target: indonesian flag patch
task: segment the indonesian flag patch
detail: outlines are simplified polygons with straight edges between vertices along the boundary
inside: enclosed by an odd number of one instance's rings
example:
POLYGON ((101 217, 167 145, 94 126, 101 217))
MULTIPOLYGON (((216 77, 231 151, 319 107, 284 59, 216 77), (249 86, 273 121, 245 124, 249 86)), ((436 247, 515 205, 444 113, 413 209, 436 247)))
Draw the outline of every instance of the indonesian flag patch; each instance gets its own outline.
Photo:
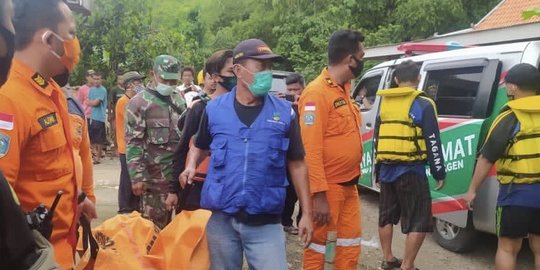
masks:
POLYGON ((314 102, 306 102, 305 104, 304 111, 315 111, 316 109, 316 105, 315 107, 316 103, 314 102))
POLYGON ((10 114, 0 112, 0 129, 7 130, 13 130, 14 126, 14 116, 10 114))

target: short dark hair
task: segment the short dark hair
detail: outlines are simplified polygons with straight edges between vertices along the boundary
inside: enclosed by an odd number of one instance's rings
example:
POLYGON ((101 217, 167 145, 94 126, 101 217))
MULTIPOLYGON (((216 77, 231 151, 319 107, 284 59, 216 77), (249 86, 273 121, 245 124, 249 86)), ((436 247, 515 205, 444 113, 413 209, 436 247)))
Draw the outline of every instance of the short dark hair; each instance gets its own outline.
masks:
POLYGON ((102 73, 98 71, 96 71, 92 74, 91 75, 92 77, 96 76, 97 77, 101 77, 102 75, 102 73))
POLYGON ((293 73, 289 75, 285 78, 285 81, 286 85, 290 85, 296 83, 298 83, 303 87, 305 83, 303 76, 297 73, 293 73))
POLYGON ((408 60, 401 63, 397 66, 395 70, 394 75, 398 80, 400 83, 405 82, 414 82, 418 80, 419 72, 420 71, 418 66, 415 62, 411 60, 408 60))
POLYGON ((50 28, 51 30, 56 32, 58 28, 58 24, 65 19, 60 9, 60 3, 64 2, 61 0, 19 0, 14 2, 14 11, 13 23, 16 34, 15 37, 15 46, 17 50, 25 49, 30 43, 35 33, 39 30, 45 28, 50 28))
POLYGON ((540 91, 540 73, 538 69, 534 66, 530 64, 526 63, 521 63, 511 67, 506 76, 505 81, 508 83, 514 84, 524 91, 532 92, 536 92, 540 91))
POLYGON ((349 55, 353 55, 359 51, 358 43, 363 42, 365 37, 359 32, 354 30, 340 30, 335 32, 334 32, 330 38, 328 46, 328 56, 329 64, 332 65, 338 64, 349 55))
POLYGON ((184 67, 181 71, 181 77, 183 77, 183 74, 187 71, 191 72, 192 76, 196 75, 195 74, 195 72, 194 68, 190 67, 184 67))
POLYGON ((219 74, 221 71, 225 66, 228 59, 233 58, 233 51, 228 49, 225 49, 217 51, 210 56, 207 61, 204 68, 204 73, 213 74, 219 74))

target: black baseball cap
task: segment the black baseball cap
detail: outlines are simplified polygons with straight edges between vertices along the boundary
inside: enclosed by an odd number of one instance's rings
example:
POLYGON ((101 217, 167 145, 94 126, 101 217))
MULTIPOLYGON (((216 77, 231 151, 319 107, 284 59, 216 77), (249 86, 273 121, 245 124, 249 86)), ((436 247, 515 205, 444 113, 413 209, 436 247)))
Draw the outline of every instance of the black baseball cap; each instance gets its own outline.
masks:
POLYGON ((514 66, 509 70, 506 76, 505 81, 507 83, 515 84, 520 88, 524 90, 539 91, 540 89, 540 73, 538 69, 532 65, 526 63, 522 63, 514 66))
POLYGON ((234 48, 233 53, 233 62, 237 63, 236 62, 243 59, 272 60, 281 60, 282 58, 280 55, 274 54, 267 44, 262 41, 263 40, 257 39, 249 39, 241 42, 234 48))

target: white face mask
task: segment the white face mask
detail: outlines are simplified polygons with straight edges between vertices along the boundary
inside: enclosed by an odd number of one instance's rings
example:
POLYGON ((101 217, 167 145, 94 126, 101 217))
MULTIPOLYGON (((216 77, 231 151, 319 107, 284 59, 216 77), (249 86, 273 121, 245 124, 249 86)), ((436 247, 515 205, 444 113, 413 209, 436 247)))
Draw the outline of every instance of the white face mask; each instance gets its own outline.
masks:
POLYGON ((160 95, 165 96, 170 96, 173 90, 173 86, 171 86, 166 84, 160 83, 159 82, 154 76, 154 81, 156 82, 156 86, 155 89, 160 95))

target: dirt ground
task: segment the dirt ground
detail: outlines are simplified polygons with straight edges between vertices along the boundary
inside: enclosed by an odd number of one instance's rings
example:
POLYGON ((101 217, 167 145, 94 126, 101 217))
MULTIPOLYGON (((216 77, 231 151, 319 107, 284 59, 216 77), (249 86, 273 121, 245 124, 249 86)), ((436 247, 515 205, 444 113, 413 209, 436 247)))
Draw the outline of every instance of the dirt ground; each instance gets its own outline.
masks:
MULTIPOLYGON (((494 269, 493 263, 498 239, 492 235, 483 234, 478 238, 477 245, 473 251, 466 254, 459 254, 448 251, 440 247, 431 236, 427 237, 416 261, 416 267, 423 270, 427 269, 446 270, 479 270, 494 269)), ((377 205, 378 195, 372 191, 361 190, 362 223, 364 243, 359 265, 357 269, 366 270, 379 269, 381 254, 378 241, 377 226, 378 209, 377 205)), ((94 171, 95 186, 99 219, 92 222, 94 226, 115 215, 117 210, 117 199, 119 172, 120 165, 117 159, 110 161, 108 157, 102 164, 96 165, 94 171)), ((289 269, 301 269, 302 253, 302 248, 296 236, 288 236, 288 255, 289 269)), ((534 259, 526 242, 518 258, 518 270, 534 270, 534 259)), ((394 254, 399 257, 403 255, 405 237, 400 234, 400 230, 396 227, 394 238, 394 254)))

